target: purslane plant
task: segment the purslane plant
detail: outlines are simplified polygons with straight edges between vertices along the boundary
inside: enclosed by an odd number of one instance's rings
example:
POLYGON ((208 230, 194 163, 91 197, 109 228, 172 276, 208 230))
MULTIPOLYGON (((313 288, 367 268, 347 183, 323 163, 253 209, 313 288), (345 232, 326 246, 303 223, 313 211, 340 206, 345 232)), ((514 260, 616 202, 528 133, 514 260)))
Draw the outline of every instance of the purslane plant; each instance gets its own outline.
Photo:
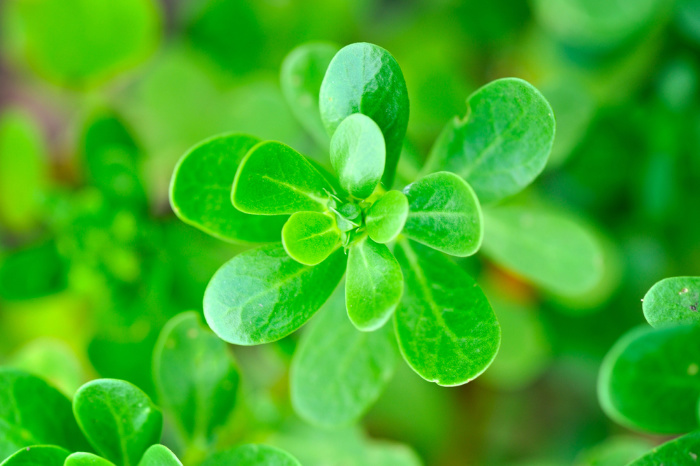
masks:
POLYGON ((295 113, 317 141, 326 142, 334 175, 287 145, 242 134, 229 134, 208 139, 185 154, 176 167, 171 184, 171 206, 181 219, 221 239, 241 243, 270 243, 246 251, 225 264, 211 279, 203 300, 206 321, 218 336, 232 344, 253 345, 278 341, 301 327, 323 306, 345 275, 344 297, 329 300, 328 308, 345 308, 351 326, 339 321, 337 309, 328 309, 307 336, 299 346, 292 369, 292 401, 303 417, 321 424, 334 425, 355 421, 376 398, 391 376, 395 362, 394 337, 404 359, 421 377, 447 387, 467 383, 483 372, 495 357, 500 343, 500 326, 485 295, 469 275, 445 256, 467 257, 480 250, 484 229, 481 202, 496 202, 523 189, 543 170, 554 136, 554 117, 547 101, 532 85, 515 78, 500 79, 480 88, 468 99, 468 116, 451 120, 434 145, 421 177, 401 190, 392 189, 408 121, 409 107, 406 85, 397 61, 385 50, 373 44, 357 43, 340 49, 324 44, 308 44, 292 52, 282 68, 282 88, 295 113), (352 394, 350 402, 331 389, 326 394, 307 389, 319 381, 352 394), (393 317, 393 327, 385 324, 393 317))

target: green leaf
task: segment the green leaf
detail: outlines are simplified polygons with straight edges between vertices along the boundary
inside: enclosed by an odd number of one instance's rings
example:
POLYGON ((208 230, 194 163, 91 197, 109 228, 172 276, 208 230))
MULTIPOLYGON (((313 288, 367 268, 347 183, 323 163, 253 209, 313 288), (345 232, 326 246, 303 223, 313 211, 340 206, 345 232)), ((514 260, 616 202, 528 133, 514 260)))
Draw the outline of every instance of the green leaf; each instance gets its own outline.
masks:
POLYGON ((400 266, 386 245, 377 243, 365 237, 350 246, 347 268, 347 277, 345 285, 347 313, 351 321, 360 331, 373 331, 383 326, 392 315, 402 296, 404 284, 400 266))
POLYGON ((325 178, 305 157, 286 145, 273 141, 258 143, 249 151, 240 164, 234 180, 232 198, 234 206, 243 212, 261 215, 291 214, 300 211, 326 211, 333 189, 325 178))
POLYGON ((138 466, 182 466, 182 464, 176 456, 166 447, 159 444, 150 446, 138 464, 138 466))
POLYGON ((67 266, 66 261, 59 252, 57 243, 54 239, 30 244, 26 247, 19 248, 6 255, 0 263, 0 297, 7 300, 24 300, 46 296, 62 291, 66 288, 67 274, 67 266), (35 265, 41 263, 41 268, 35 265))
POLYGON ((78 452, 72 454, 66 458, 65 463, 60 463, 64 466, 113 466, 115 464, 99 456, 95 455, 91 453, 82 452, 78 452))
POLYGON ((403 297, 394 317, 396 332, 402 354, 407 363, 422 377, 443 386, 455 386, 469 382, 481 374, 493 361, 500 345, 501 331, 495 315, 486 297, 475 281, 460 268, 440 254, 416 243, 401 240, 394 252, 403 272, 405 285, 403 297))
POLYGON ((376 122, 383 134, 386 145, 386 161, 382 181, 386 187, 391 188, 408 123, 409 109, 408 93, 402 72, 398 64, 388 51, 370 43, 355 43, 342 48, 335 56, 328 67, 321 86, 319 102, 322 120, 328 133, 332 136, 343 120, 352 114, 359 113, 366 115, 376 122))
POLYGON ((379 397, 394 373, 398 354, 391 327, 387 326, 371 333, 358 331, 347 319, 342 292, 337 292, 324 307, 300 342, 292 361, 290 376, 290 393, 293 407, 300 416, 311 423, 327 427, 335 427, 352 423, 358 420, 379 397))
POLYGON ((85 377, 81 362, 72 348, 64 341, 45 338, 36 338, 19 349, 5 364, 12 367, 25 371, 43 379, 60 390, 71 397, 83 382, 85 377))
POLYGON ((70 453, 66 449, 51 445, 38 445, 29 447, 23 448, 4 460, 0 466, 63 466, 66 459, 70 453))
POLYGON ((700 456, 700 431, 695 431, 681 437, 665 443, 638 459, 628 464, 628 466, 648 466, 671 465, 696 465, 698 457, 700 456))
POLYGON ((335 220, 331 215, 317 212, 297 212, 292 215, 282 229, 282 243, 289 256, 302 264, 313 266, 322 262, 340 245, 341 233, 335 220))
POLYGON ((328 147, 330 141, 320 117, 319 102, 319 94, 322 81, 330 62, 340 48, 335 44, 320 42, 313 42, 299 45, 289 53, 282 63, 280 80, 283 94, 290 108, 298 120, 324 150, 328 147))
POLYGON ((160 411, 142 391, 126 381, 111 379, 98 379, 83 385, 75 395, 73 403, 74 414, 82 430, 94 448, 103 456, 119 466, 135 466, 147 448, 160 440, 162 425, 162 415, 160 411))
POLYGON ((204 313, 208 324, 220 338, 230 343, 241 345, 256 345, 278 340, 292 333, 308 321, 330 296, 345 272, 346 256, 340 248, 319 265, 312 267, 302 265, 290 257, 281 245, 267 245, 240 254, 220 268, 209 283, 204 296, 204 313))
POLYGON ((229 134, 209 139, 192 148, 181 158, 174 171, 170 188, 170 202, 174 211, 181 220, 202 230, 211 235, 224 240, 243 243, 279 241, 279 237, 282 226, 286 220, 286 216, 263 216, 246 214, 235 208, 231 201, 231 191, 236 172, 241 161, 252 147, 261 142, 256 137, 240 134, 229 134))
POLYGON ((680 326, 655 329, 644 326, 631 331, 619 340, 608 353, 601 366, 598 382, 598 393, 601 405, 606 413, 617 422, 628 427, 661 434, 679 434, 698 428, 698 401, 700 397, 700 348, 697 344, 700 334, 700 328, 692 326, 680 326))
POLYGON ((438 172, 424 177, 403 189, 409 203, 409 210, 403 232, 408 237, 416 241, 448 254, 461 257, 472 255, 481 247, 484 226, 479 201, 471 188, 464 180, 452 173, 446 172, 438 172))
POLYGON ((434 144, 423 172, 428 173, 442 170, 454 172, 469 182, 482 203, 494 202, 519 192, 536 178, 544 168, 550 153, 554 139, 555 123, 551 107, 539 91, 525 81, 513 77, 494 81, 477 90, 467 100, 468 111, 464 119, 455 118, 449 122, 434 144))
POLYGON ((409 203, 407 198, 402 192, 393 190, 388 192, 372 204, 367 211, 365 218, 365 222, 368 234, 371 239, 378 243, 387 243, 394 240, 401 232, 405 225, 409 210, 409 203))
POLYGON ((700 322, 700 277, 674 277, 659 281, 648 291, 643 300, 643 310, 646 320, 654 327, 660 327, 665 325, 682 324, 692 324, 700 322))
POLYGON ((40 378, 15 369, 1 368, 0 373, 0 458, 5 458, 21 448, 39 444, 52 444, 72 450, 84 450, 89 448, 74 419, 70 401, 66 396, 40 378))
POLYGON ((591 290, 601 281, 604 271, 604 253, 601 246, 592 232, 582 223, 569 215, 538 207, 508 206, 485 210, 485 238, 482 251, 490 259, 501 266, 523 277, 536 285, 556 294, 567 296, 576 296, 591 290))
POLYGON ((384 171, 386 156, 386 149, 382 132, 378 125, 370 118, 360 113, 356 113, 349 116, 342 121, 333 134, 330 145, 330 154, 331 162, 337 174, 341 187, 353 197, 359 199, 365 199, 371 195, 380 181, 384 171))
POLYGON ((653 444, 647 439, 629 435, 623 436, 613 436, 606 439, 600 444, 586 450, 578 456, 575 466, 614 466, 627 465, 632 461, 652 448, 653 444))
POLYGON ((299 462, 289 454, 279 449, 270 446, 258 444, 245 444, 228 451, 220 452, 215 454, 206 460, 201 466, 227 466, 231 465, 244 466, 301 466, 299 462))
POLYGON ((226 423, 235 405, 240 376, 235 363, 225 343, 215 335, 202 323, 198 314, 194 312, 185 312, 171 319, 163 329, 154 349, 153 371, 155 386, 161 406, 173 420, 183 438, 188 444, 213 442, 217 428, 226 423))

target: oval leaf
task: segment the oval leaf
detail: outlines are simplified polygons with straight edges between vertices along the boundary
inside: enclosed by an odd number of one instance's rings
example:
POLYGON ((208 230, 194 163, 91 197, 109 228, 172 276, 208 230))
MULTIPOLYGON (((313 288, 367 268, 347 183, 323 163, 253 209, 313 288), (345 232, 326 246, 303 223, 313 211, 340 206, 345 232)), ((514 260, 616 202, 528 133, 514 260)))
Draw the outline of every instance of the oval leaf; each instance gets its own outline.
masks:
POLYGON ((265 216, 246 214, 235 208, 231 201, 231 189, 240 163, 250 149, 260 142, 256 137, 240 134, 229 134, 208 139, 188 151, 179 161, 172 176, 170 188, 170 202, 173 210, 181 220, 217 238, 229 241, 245 243, 278 241, 281 228, 286 220, 286 216, 265 216))
POLYGON ((555 129, 555 122, 552 110, 548 102, 536 88, 521 79, 507 78, 494 81, 477 90, 467 100, 467 116, 463 119, 456 118, 449 122, 436 141, 424 169, 424 173, 444 170, 453 172, 467 180, 477 194, 482 203, 494 202, 519 192, 539 175, 545 166, 553 144, 555 129))
POLYGON ((601 367, 598 383, 598 393, 602 407, 611 418, 628 427, 663 434, 674 434, 686 432, 698 428, 698 400, 700 396, 700 347, 696 344, 700 338, 700 328, 692 326, 680 326, 655 329, 645 327, 633 330, 619 340, 606 356, 601 367))
POLYGON ((233 449, 215 454, 204 462, 201 466, 227 466, 231 465, 244 466, 301 466, 299 462, 289 454, 279 449, 265 445, 255 444, 246 444, 233 449))
POLYGON ((23 448, 4 460, 0 466, 63 466, 66 459, 69 455, 69 451, 59 447, 51 445, 39 445, 23 448))
POLYGON ((475 193, 464 180, 452 173, 446 172, 439 172, 427 176, 407 186, 404 191, 409 203, 409 211, 403 232, 408 237, 416 241, 448 254, 461 257, 472 255, 480 248, 483 236, 483 224, 481 207, 475 193))
POLYGON ((386 155, 386 150, 383 135, 378 125, 370 118, 360 113, 356 113, 349 116, 340 123, 332 137, 330 145, 330 152, 331 162, 337 174, 341 187, 356 199, 365 199, 371 195, 382 177, 384 170, 386 155))
POLYGON ((182 466, 182 464, 176 456, 166 447, 159 444, 151 446, 145 453, 137 466, 182 466))
POLYGON ((388 51, 375 45, 367 43, 355 43, 342 48, 335 56, 328 67, 320 89, 320 104, 321 117, 328 133, 332 136, 343 120, 354 113, 361 113, 371 118, 381 129, 386 145, 386 159, 382 182, 386 186, 391 188, 408 123, 409 109, 408 93, 402 72, 398 64, 388 51))
POLYGON ((115 464, 99 456, 95 455, 91 453, 82 452, 78 452, 72 454, 65 459, 65 463, 63 463, 63 466, 113 466, 115 464))
POLYGON ((340 244, 341 233, 334 218, 327 214, 315 212, 297 212, 291 216, 282 229, 282 243, 289 256, 302 264, 314 266, 325 260, 340 244))
POLYGON ((75 417, 83 432, 93 446, 102 456, 120 466, 136 465, 149 446, 159 441, 162 427, 162 415, 160 411, 142 391, 126 381, 111 379, 98 379, 83 385, 75 395, 73 406, 75 417))
POLYGON ((692 324, 700 322, 700 277, 675 277, 662 280, 654 285, 643 298, 643 311, 646 319, 654 327, 677 324, 692 324))
POLYGON ((628 466, 648 466, 671 465, 695 465, 700 454, 700 431, 696 431, 675 439, 655 448, 650 452, 638 459, 630 463, 628 466))
POLYGON ((402 354, 409 365, 422 377, 443 386, 454 386, 469 382, 482 373, 493 361, 500 345, 501 331, 495 315, 486 297, 473 279, 459 267, 440 254, 418 244, 403 241, 395 248, 395 255, 403 271, 405 283, 404 295, 394 317, 397 336, 402 354))
POLYGON ((403 229, 409 212, 409 203, 407 198, 402 192, 393 190, 388 192, 372 204, 368 210, 365 217, 365 222, 368 234, 371 239, 378 243, 387 243, 395 239, 403 229))
POLYGON ((230 343, 241 345, 256 345, 278 340, 290 334, 306 323, 330 296, 345 272, 346 257, 342 250, 338 250, 322 263, 313 267, 302 265, 290 257, 281 245, 267 245, 240 254, 220 268, 209 283, 204 296, 204 313, 208 324, 219 337, 230 343))
POLYGON ((225 424, 234 407, 240 375, 226 344, 201 323, 199 315, 194 312, 185 312, 171 319, 163 329, 154 349, 153 374, 158 397, 163 407, 175 422, 179 432, 188 444, 205 441, 213 441, 216 428, 225 424))
POLYGON ((300 211, 326 211, 330 196, 333 189, 325 178, 305 157, 286 145, 271 140, 254 146, 243 159, 236 174, 233 186, 232 198, 234 206, 243 212, 261 215, 291 214, 300 211))
POLYGON ((386 245, 377 243, 366 237, 350 246, 347 269, 347 277, 345 285, 347 313, 351 321, 360 331, 373 331, 383 326, 393 313, 401 298, 404 284, 400 266, 386 245))

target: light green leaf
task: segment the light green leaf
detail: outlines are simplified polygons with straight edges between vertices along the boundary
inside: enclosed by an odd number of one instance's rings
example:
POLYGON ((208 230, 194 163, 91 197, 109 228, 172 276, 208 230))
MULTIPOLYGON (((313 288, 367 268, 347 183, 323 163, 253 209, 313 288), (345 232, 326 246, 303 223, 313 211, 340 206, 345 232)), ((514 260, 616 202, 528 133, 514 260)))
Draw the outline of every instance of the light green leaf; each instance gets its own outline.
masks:
POLYGON ((404 191, 409 203, 409 210, 403 233, 408 237, 416 241, 448 254, 461 257, 472 255, 480 248, 483 236, 483 224, 481 207, 477 198, 470 186, 464 180, 452 173, 446 172, 438 172, 424 177, 406 187, 404 191))
POLYGON ((289 53, 282 63, 280 80, 283 94, 290 108, 297 119, 312 136, 321 148, 327 149, 330 141, 320 116, 319 103, 319 94, 322 81, 330 62, 340 48, 335 44, 320 42, 312 42, 298 46, 289 53))
POLYGON ((386 245, 377 243, 365 236, 350 247, 347 268, 347 277, 345 285, 347 313, 351 321, 360 331, 373 331, 383 326, 393 313, 402 296, 404 284, 400 266, 386 245))
POLYGON ((342 48, 335 56, 328 67, 321 86, 319 102, 322 120, 328 133, 332 136, 343 120, 354 113, 362 113, 375 121, 383 133, 386 146, 386 162, 382 179, 384 186, 391 188, 408 123, 409 109, 408 93, 402 72, 398 64, 388 51, 370 43, 355 43, 342 48))
POLYGON ((609 437, 600 444, 586 450, 579 456, 573 466, 614 466, 627 465, 633 460, 642 455, 654 445, 647 439, 629 435, 609 437))
POLYGON ((113 466, 115 464, 101 457, 91 453, 81 452, 71 454, 65 459, 65 463, 61 463, 65 466, 113 466))
POLYGON ((700 348, 697 344, 700 338, 700 328, 692 326, 680 326, 655 329, 644 326, 631 331, 619 340, 608 353, 601 366, 598 382, 598 394, 601 405, 606 413, 617 422, 627 427, 662 434, 679 434, 698 428, 698 401, 700 397, 700 348))
POLYGON ((436 141, 423 172, 428 173, 443 170, 454 172, 469 182, 483 204, 494 202, 516 193, 532 182, 542 171, 550 154, 554 138, 555 122, 551 108, 540 92, 527 82, 513 77, 494 81, 475 91, 467 100, 468 111, 465 119, 456 118, 449 122, 436 141))
POLYGON ((657 283, 648 291, 643 300, 643 310, 646 320, 654 327, 660 327, 665 325, 682 324, 692 324, 700 322, 700 277, 674 277, 662 280, 657 283))
POLYGON ((580 222, 565 214, 537 207, 509 206, 485 210, 485 238, 482 251, 487 257, 503 267, 523 277, 548 291, 561 295, 580 295, 596 286, 602 278, 604 273, 603 250, 593 233, 580 222))
POLYGON ((242 466, 301 466, 299 462, 289 454, 279 449, 270 446, 258 444, 245 444, 228 451, 220 452, 207 459, 201 466, 227 466, 231 465, 242 466))
POLYGON ((40 444, 52 444, 72 450, 84 450, 89 448, 74 419, 70 401, 67 397, 41 379, 27 373, 15 369, 1 368, 0 373, 0 458, 5 458, 22 448, 40 444))
POLYGON ((696 465, 698 457, 700 456, 700 431, 695 431, 681 437, 665 443, 638 459, 628 464, 628 466, 644 466, 675 465, 696 465))
POLYGON ((312 267, 302 265, 290 257, 281 245, 267 245, 240 254, 219 269, 210 281, 204 296, 204 313, 208 324, 220 338, 230 343, 241 345, 256 345, 278 340, 290 334, 306 323, 330 296, 345 272, 346 257, 342 250, 338 250, 319 265, 312 267))
POLYGON ((70 452, 62 448, 51 445, 38 445, 24 448, 23 448, 7 458, 0 464, 0 466, 63 466, 65 459, 69 456, 70 452))
POLYGON ((403 297, 394 317, 396 332, 402 354, 409 365, 422 377, 443 386, 452 386, 464 384, 479 376, 492 362, 499 348, 501 335, 500 326, 486 297, 473 279, 460 268, 442 255, 419 244, 401 241, 396 247, 394 252, 403 271, 405 286, 403 297))
POLYGON ((337 174, 341 187, 353 197, 359 199, 365 199, 371 195, 380 181, 385 168, 386 150, 383 135, 378 125, 370 118, 360 113, 356 113, 349 116, 342 121, 333 134, 330 145, 330 154, 331 162, 337 174))
POLYGON ((240 376, 235 363, 225 343, 215 335, 202 323, 198 314, 194 312, 185 312, 171 319, 163 329, 156 344, 153 355, 153 372, 155 385, 161 405, 177 426, 178 432, 189 445, 198 442, 212 442, 217 428, 225 424, 235 405, 240 376))
POLYGON ((73 411, 80 427, 92 445, 102 456, 120 466, 135 466, 148 447, 160 440, 162 425, 162 415, 160 411, 142 391, 126 381, 111 379, 98 379, 83 385, 74 396, 73 411))
POLYGON ((233 207, 231 200, 231 191, 236 172, 241 161, 252 147, 261 142, 256 137, 240 134, 229 134, 208 139, 191 149, 180 159, 173 173, 170 188, 170 202, 173 210, 181 220, 202 230, 211 235, 224 240, 245 243, 278 241, 282 226, 286 220, 287 216, 265 216, 246 214, 233 207))
POLYGON ((41 378, 71 397, 82 383, 85 376, 80 361, 72 348, 64 341, 45 338, 38 338, 31 341, 15 353, 6 364, 34 375, 41 378))
POLYGON ((243 212, 261 215, 291 214, 300 211, 326 211, 330 196, 333 189, 325 178, 305 157, 286 145, 271 140, 254 146, 247 154, 240 164, 234 180, 232 198, 234 206, 243 212))
POLYGON ((391 327, 387 326, 372 333, 358 331, 348 320, 342 292, 337 292, 328 302, 302 339, 292 361, 290 377, 290 394, 295 411, 306 420, 315 424, 328 427, 336 427, 357 421, 378 398, 394 373, 398 354, 391 327))
POLYGON ((182 466, 182 464, 176 456, 166 447, 159 444, 150 446, 138 464, 138 466, 182 466))
POLYGON ((303 264, 312 266, 320 263, 326 259, 340 244, 341 233, 335 220, 331 215, 317 212, 297 212, 292 215, 282 229, 282 241, 284 248, 290 257, 303 264))
POLYGON ((402 192, 393 190, 386 193, 371 205, 366 214, 365 219, 366 226, 369 237, 378 243, 387 243, 395 239, 403 229, 409 212, 409 203, 407 198, 402 192))

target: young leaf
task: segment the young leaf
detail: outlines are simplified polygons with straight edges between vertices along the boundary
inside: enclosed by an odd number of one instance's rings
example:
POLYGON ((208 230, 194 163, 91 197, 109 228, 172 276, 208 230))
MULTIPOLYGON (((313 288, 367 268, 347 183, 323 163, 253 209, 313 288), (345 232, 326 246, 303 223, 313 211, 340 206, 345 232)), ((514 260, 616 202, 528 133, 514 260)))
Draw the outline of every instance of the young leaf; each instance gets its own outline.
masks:
POLYGON ((695 431, 681 437, 665 443, 638 459, 628 464, 628 466, 647 466, 697 464, 697 459, 700 455, 700 431, 695 431))
POLYGON ((5 458, 22 448, 39 444, 52 444, 72 450, 90 449, 74 419, 69 399, 64 395, 41 379, 27 373, 15 369, 1 368, 0 373, 0 458, 5 458))
POLYGON ((406 236, 416 241, 448 254, 461 257, 472 255, 480 248, 483 236, 483 224, 481 207, 475 193, 466 182, 455 174, 447 172, 438 172, 424 177, 406 187, 404 191, 409 203, 409 211, 403 231, 406 236))
POLYGON ((365 222, 368 234, 371 239, 378 243, 387 243, 395 239, 403 229, 409 212, 409 203, 407 198, 402 192, 393 190, 388 192, 372 204, 366 213, 365 222))
POLYGON ((665 325, 682 324, 692 324, 700 322, 700 277, 675 277, 662 280, 654 285, 643 298, 643 310, 646 320, 654 327, 660 327, 665 325))
POLYGON ((503 267, 512 271, 551 292, 565 296, 575 296, 589 291, 599 283, 604 274, 603 249, 593 234, 583 224, 564 214, 539 208, 516 206, 492 208, 485 212, 485 239, 482 250, 487 257, 503 267))
POLYGON ((185 312, 171 319, 163 329, 154 349, 153 372, 155 385, 161 405, 174 420, 179 432, 189 445, 196 442, 204 443, 213 441, 216 428, 225 424, 234 407, 240 375, 226 344, 201 323, 199 315, 194 312, 185 312))
POLYGON ((499 348, 501 333, 497 319, 486 297, 473 279, 444 256, 419 244, 402 241, 396 245, 394 253, 403 271, 405 286, 403 297, 394 317, 396 331, 400 349, 407 363, 422 377, 443 386, 453 386, 467 383, 482 373, 494 359, 499 348))
POLYGON ((370 118, 360 113, 356 113, 349 116, 342 121, 333 134, 330 145, 330 154, 331 162, 337 174, 341 187, 356 199, 365 199, 371 195, 382 177, 385 165, 386 151, 383 135, 378 125, 370 118))
POLYGON ((436 141, 423 171, 427 173, 443 170, 454 172, 469 182, 482 203, 494 202, 516 193, 532 182, 544 168, 550 153, 554 139, 555 123, 551 107, 539 91, 522 79, 506 78, 494 81, 480 88, 469 97, 467 102, 468 110, 465 119, 456 118, 449 122, 436 141))
POLYGON ((160 411, 142 391, 126 381, 111 379, 98 379, 83 385, 75 395, 73 403, 74 414, 83 432, 93 446, 102 456, 120 466, 135 466, 147 448, 160 440, 162 425, 162 415, 160 411))
POLYGON ((345 285, 347 313, 351 321, 360 331, 373 331, 383 326, 393 313, 401 298, 404 284, 400 266, 386 245, 377 243, 367 237, 352 244, 349 251, 347 269, 347 277, 345 285))
POLYGON ((292 333, 308 321, 330 296, 345 272, 346 257, 342 250, 338 250, 316 267, 304 266, 290 257, 281 245, 267 245, 240 254, 220 268, 209 283, 204 296, 204 313, 208 324, 219 337, 230 343, 241 345, 256 345, 278 340, 292 333))
POLYGON ((224 240, 245 243, 278 241, 282 226, 286 220, 286 216, 268 216, 252 215, 241 212, 231 204, 231 188, 240 162, 251 148, 260 142, 256 137, 240 134, 229 134, 209 139, 194 147, 181 158, 174 171, 170 187, 170 202, 173 210, 181 220, 202 230, 211 235, 224 240))
POLYGON ((282 229, 282 243, 284 248, 291 257, 302 264, 313 266, 323 262, 340 244, 341 232, 338 227, 335 220, 331 215, 317 212, 297 212, 291 216, 282 229))
POLYGON ((330 198, 329 193, 334 190, 324 177, 305 157, 286 145, 272 141, 260 143, 250 149, 238 168, 233 185, 232 199, 235 207, 243 212, 261 215, 269 215, 290 214, 301 211, 325 211, 330 198))
POLYGON ((381 128, 386 145, 386 161, 382 181, 386 187, 391 188, 408 123, 409 109, 408 93, 402 72, 398 64, 389 52, 378 46, 366 43, 355 43, 342 48, 335 56, 328 67, 321 86, 319 103, 322 119, 328 133, 332 136, 343 120, 352 114, 361 113, 371 118, 381 128))
POLYGON ((159 444, 150 446, 147 451, 146 451, 137 466, 182 466, 182 464, 176 456, 166 447, 159 444))
POLYGON ((299 462, 289 454, 279 449, 270 446, 258 444, 246 444, 227 451, 216 453, 205 461, 201 466, 227 466, 231 465, 246 466, 301 466, 299 462))
POLYGON ((306 420, 315 424, 328 427, 336 427, 357 421, 379 397, 394 373, 398 354, 391 327, 387 326, 371 333, 358 331, 347 319, 342 292, 337 292, 328 302, 301 341, 292 361, 290 376, 290 395, 295 411, 306 420))
POLYGON ((72 454, 65 459, 65 463, 61 463, 65 466, 113 466, 115 464, 101 457, 91 453, 82 452, 78 452, 72 454))
POLYGON ((312 136, 321 148, 327 149, 330 141, 320 117, 319 102, 319 94, 322 81, 330 62, 339 49, 335 44, 318 42, 313 42, 300 45, 290 52, 284 60, 281 67, 281 89, 288 104, 297 119, 312 136))
POLYGON ((598 395, 604 411, 617 422, 628 427, 661 434, 678 434, 698 428, 698 400, 700 396, 700 348, 697 344, 700 334, 700 328, 692 326, 677 326, 657 329, 645 327, 632 330, 617 342, 606 356, 601 366, 598 382, 598 395))
POLYGON ((60 447, 52 445, 38 445, 24 448, 23 448, 10 456, 3 461, 0 466, 63 466, 66 459, 69 456, 70 452, 60 447))

